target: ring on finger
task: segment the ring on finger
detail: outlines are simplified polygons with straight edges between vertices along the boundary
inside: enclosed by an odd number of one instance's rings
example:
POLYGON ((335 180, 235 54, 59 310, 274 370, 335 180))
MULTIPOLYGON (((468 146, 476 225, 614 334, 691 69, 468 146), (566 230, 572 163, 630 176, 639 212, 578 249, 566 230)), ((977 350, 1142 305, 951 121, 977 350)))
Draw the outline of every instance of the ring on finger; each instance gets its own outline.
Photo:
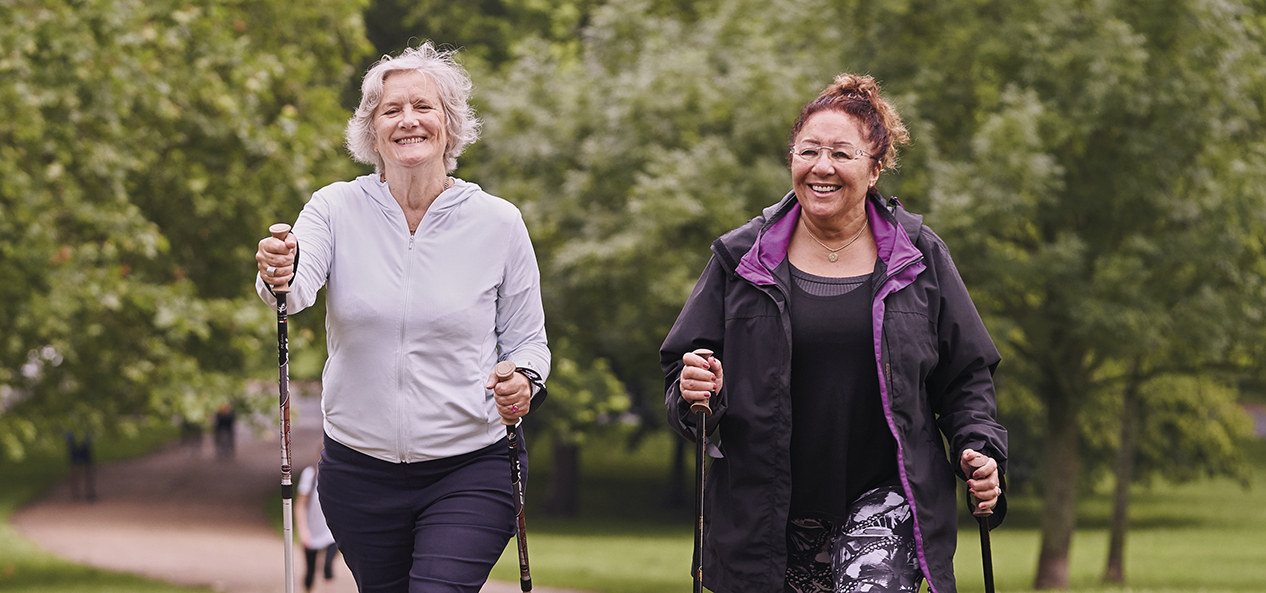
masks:
POLYGON ((516 403, 515 405, 512 405, 512 412, 517 413, 519 410, 519 408, 516 403))
POLYGON ((277 268, 273 266, 267 266, 266 270, 265 270, 268 276, 275 276, 275 273, 277 268))

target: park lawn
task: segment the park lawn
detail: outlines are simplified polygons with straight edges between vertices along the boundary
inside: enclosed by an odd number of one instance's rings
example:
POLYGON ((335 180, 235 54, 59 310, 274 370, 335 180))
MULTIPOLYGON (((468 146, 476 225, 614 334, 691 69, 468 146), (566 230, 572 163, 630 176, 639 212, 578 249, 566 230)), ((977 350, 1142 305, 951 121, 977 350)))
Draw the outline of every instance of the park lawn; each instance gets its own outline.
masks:
MULTIPOLYGON (((188 588, 148 580, 134 575, 91 568, 62 560, 44 551, 16 531, 10 524, 10 517, 17 508, 39 496, 52 484, 67 474, 68 464, 63 451, 36 451, 22 462, 0 461, 0 590, 9 593, 208 593, 208 589, 188 588)), ((173 439, 177 433, 174 428, 156 427, 151 430, 143 430, 135 439, 103 439, 97 443, 95 453, 99 462, 137 456, 173 439)))
MULTIPOLYGON (((533 446, 534 474, 529 496, 528 525, 530 559, 534 585, 609 593, 656 593, 688 590, 693 537, 690 509, 667 510, 663 504, 671 435, 651 436, 634 452, 623 446, 620 428, 587 443, 582 452, 583 484, 580 517, 565 519, 546 517, 532 511, 544 488, 548 448, 533 446)), ((1151 488, 1135 487, 1131 507, 1132 528, 1126 546, 1127 589, 1099 585, 1106 558, 1110 498, 1106 491, 1083 497, 1070 565, 1071 591, 1150 593, 1266 592, 1266 441, 1254 441, 1248 453, 1255 470, 1250 490, 1224 479, 1183 485, 1157 484, 1151 488)), ((1003 592, 1031 591, 1039 544, 1040 501, 1035 497, 1013 498, 1008 522, 991 535, 997 591, 1003 592)), ((959 592, 983 591, 979 536, 975 523, 964 519, 955 561, 959 592)), ((494 580, 517 581, 519 568, 513 540, 492 573, 494 580)))

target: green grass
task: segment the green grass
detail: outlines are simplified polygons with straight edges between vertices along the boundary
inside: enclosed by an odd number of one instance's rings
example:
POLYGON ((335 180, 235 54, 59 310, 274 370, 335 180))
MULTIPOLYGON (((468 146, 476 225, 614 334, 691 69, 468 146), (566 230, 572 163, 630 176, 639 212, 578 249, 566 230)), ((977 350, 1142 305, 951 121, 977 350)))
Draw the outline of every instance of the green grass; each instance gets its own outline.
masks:
MULTIPOLYGON (((63 451, 36 451, 22 462, 0 461, 0 590, 10 593, 172 593, 210 592, 206 589, 189 588, 151 581, 133 575, 102 570, 74 564, 52 556, 18 533, 9 523, 15 509, 39 496, 52 484, 66 475, 69 466, 63 451)), ((97 460, 104 461, 133 457, 152 450, 177 436, 174 428, 159 427, 144 431, 134 439, 102 439, 95 445, 97 460)))
MULTIPOLYGON (((581 458, 584 477, 581 516, 570 519, 543 517, 535 507, 544 488, 548 451, 544 442, 533 444, 533 483, 529 491, 528 528, 533 580, 537 586, 579 589, 601 593, 645 593, 687 590, 693 538, 689 509, 667 510, 662 506, 671 444, 669 435, 652 436, 637 451, 626 451, 618 429, 585 445, 581 458)), ((1247 491, 1231 481, 1216 480, 1184 485, 1158 484, 1151 489, 1135 487, 1131 508, 1132 528, 1126 544, 1127 589, 1099 585, 1106 560, 1108 519, 1111 508, 1107 492, 1084 496, 1079 507, 1079 528, 1074 539, 1070 564, 1071 591, 1150 593, 1260 592, 1266 590, 1266 442, 1253 442, 1249 457, 1256 460, 1253 487, 1247 491)), ((991 534, 997 591, 1003 592, 1031 591, 1039 544, 1040 500, 1034 497, 1013 498, 1007 524, 991 534)), ((983 591, 979 536, 975 524, 964 519, 955 561, 959 592, 983 591)), ((491 575, 497 580, 516 581, 519 575, 513 540, 491 575)))

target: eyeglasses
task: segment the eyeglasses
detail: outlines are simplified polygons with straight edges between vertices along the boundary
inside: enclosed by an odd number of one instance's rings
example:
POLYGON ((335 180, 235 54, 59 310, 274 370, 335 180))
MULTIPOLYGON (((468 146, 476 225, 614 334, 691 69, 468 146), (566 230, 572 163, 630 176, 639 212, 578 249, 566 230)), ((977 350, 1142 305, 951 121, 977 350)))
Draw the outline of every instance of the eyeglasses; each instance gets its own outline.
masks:
POLYGON ((843 165, 863 157, 877 158, 875 156, 867 152, 849 145, 826 146, 806 144, 802 144, 792 147, 791 154, 794 158, 809 163, 816 162, 821 155, 825 153, 833 164, 843 165))

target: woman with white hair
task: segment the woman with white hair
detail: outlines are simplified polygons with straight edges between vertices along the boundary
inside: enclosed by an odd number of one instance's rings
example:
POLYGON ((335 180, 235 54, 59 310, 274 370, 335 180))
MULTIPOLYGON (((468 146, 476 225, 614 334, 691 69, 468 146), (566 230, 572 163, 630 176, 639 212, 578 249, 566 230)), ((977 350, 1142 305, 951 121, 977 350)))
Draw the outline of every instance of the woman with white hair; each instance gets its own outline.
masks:
POLYGON ((322 287, 326 288, 328 359, 322 375, 325 446, 320 463, 319 494, 327 521, 361 591, 478 591, 513 534, 515 521, 504 420, 514 424, 542 399, 550 365, 535 255, 520 212, 512 204, 484 192, 479 186, 450 176, 463 149, 478 138, 479 123, 468 103, 471 81, 450 52, 437 50, 429 42, 378 62, 363 78, 361 103, 347 126, 347 146, 357 161, 375 165, 375 173, 321 188, 304 207, 287 239, 265 238, 259 242, 257 292, 274 306, 273 286, 291 285, 288 307, 292 313, 311 305, 322 287), (498 382, 492 368, 505 359, 520 367, 511 379, 498 382))

